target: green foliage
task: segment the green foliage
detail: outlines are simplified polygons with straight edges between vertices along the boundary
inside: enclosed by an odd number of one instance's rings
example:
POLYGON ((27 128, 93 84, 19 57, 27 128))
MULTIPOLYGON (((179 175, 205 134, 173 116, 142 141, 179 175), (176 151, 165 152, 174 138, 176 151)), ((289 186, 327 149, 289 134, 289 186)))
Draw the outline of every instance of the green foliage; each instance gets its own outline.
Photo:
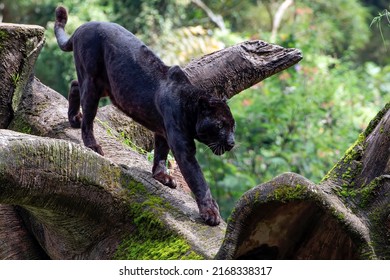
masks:
POLYGON ((384 34, 382 28, 382 22, 383 20, 387 21, 387 26, 389 26, 390 28, 390 12, 387 10, 383 10, 385 11, 380 12, 378 16, 374 17, 370 25, 371 26, 375 24, 379 30, 380 32, 381 37, 386 47, 387 43, 387 42, 384 36, 384 34))
MULTIPOLYGON (((335 54, 340 57, 351 54, 359 48, 363 47, 368 40, 369 30, 367 25, 368 15, 368 10, 361 5, 357 0, 341 0, 336 3, 331 1, 321 0, 316 1, 304 0, 296 9, 302 9, 304 14, 307 8, 308 15, 303 16, 309 21, 305 23, 309 27, 302 32, 295 30, 296 35, 310 36, 315 36, 314 38, 310 38, 309 42, 316 41, 315 47, 320 47, 325 53, 334 55, 335 54)), ((308 43, 305 39, 298 36, 297 40, 308 43)))
POLYGON ((16 87, 20 79, 20 73, 16 73, 12 75, 11 74, 11 78, 14 86, 16 87))

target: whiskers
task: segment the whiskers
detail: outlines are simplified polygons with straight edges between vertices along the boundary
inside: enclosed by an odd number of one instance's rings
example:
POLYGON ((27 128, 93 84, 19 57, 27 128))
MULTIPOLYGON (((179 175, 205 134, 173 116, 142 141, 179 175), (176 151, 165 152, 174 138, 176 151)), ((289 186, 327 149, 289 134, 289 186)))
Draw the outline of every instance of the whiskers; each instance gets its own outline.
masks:
MULTIPOLYGON (((217 155, 221 155, 228 151, 227 147, 224 145, 218 142, 214 142, 207 145, 207 146, 213 153, 217 155)), ((236 143, 234 147, 230 150, 229 151, 229 155, 236 159, 237 158, 237 154, 235 152, 237 149, 239 145, 236 143)))
POLYGON ((208 147, 213 153, 217 155, 221 155, 226 151, 224 146, 217 142, 213 142, 208 145, 208 147))

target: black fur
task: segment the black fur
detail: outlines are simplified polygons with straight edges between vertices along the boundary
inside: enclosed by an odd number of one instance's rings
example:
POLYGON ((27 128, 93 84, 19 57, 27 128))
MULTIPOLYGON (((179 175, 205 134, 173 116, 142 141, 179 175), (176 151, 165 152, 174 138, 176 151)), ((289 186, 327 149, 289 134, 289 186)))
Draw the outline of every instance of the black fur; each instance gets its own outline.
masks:
POLYGON ((155 179, 172 188, 176 187, 176 182, 167 172, 165 165, 169 150, 171 150, 186 181, 194 194, 202 217, 208 225, 217 225, 220 221, 218 206, 212 197, 199 165, 195 157, 196 150, 194 138, 208 145, 215 154, 220 155, 234 146, 234 120, 226 101, 215 98, 191 84, 186 75, 179 66, 168 67, 146 46, 130 32, 115 23, 92 22, 86 23, 79 27, 69 39, 64 29, 67 19, 67 13, 64 7, 57 7, 56 12, 55 32, 60 49, 73 52, 78 81, 72 82, 69 98, 69 120, 72 127, 81 127, 84 144, 103 156, 103 151, 93 135, 93 121, 97 111, 99 98, 108 95, 116 106, 129 116, 155 133, 155 152, 152 172, 155 179), (79 113, 81 104, 83 114, 79 113))

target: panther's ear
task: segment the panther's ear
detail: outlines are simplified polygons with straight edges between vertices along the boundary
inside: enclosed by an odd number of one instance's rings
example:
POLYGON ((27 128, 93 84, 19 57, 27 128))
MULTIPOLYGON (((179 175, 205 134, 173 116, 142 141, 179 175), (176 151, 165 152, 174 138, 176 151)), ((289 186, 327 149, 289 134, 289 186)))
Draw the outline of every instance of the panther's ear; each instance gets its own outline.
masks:
POLYGON ((168 75, 169 79, 170 79, 177 82, 182 83, 189 83, 189 81, 183 70, 178 66, 176 65, 177 66, 172 66, 168 71, 168 75))

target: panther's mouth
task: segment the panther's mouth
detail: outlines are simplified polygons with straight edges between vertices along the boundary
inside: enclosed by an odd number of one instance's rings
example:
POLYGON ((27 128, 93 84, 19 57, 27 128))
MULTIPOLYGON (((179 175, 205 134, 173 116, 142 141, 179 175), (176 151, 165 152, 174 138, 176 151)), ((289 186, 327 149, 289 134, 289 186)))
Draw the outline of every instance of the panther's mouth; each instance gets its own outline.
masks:
POLYGON ((227 144, 223 145, 218 143, 213 143, 208 145, 211 150, 214 154, 219 156, 224 154, 226 151, 230 151, 234 146, 234 144, 227 144))

